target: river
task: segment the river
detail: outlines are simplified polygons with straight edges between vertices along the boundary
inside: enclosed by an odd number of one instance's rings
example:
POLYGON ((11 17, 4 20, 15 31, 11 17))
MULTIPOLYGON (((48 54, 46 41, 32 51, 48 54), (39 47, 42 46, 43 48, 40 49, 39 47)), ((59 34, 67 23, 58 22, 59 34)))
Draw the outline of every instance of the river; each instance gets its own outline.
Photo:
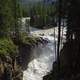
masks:
MULTIPOLYGON (((41 37, 44 39, 45 39, 49 42, 45 44, 47 45, 42 45, 42 44, 38 46, 35 50, 36 50, 35 56, 36 56, 33 60, 29 62, 27 70, 26 69, 23 73, 23 80, 43 80, 43 76, 44 76, 49 72, 51 71, 53 62, 56 60, 55 48, 56 50, 55 46, 57 43, 58 29, 56 26, 55 30, 55 34, 56 36, 54 40, 54 28, 52 28, 44 30, 35 29, 31 28, 31 35, 41 37)), ((63 34, 67 33, 66 32, 66 29, 64 28, 63 34)), ((64 42, 65 35, 62 36, 64 42)))

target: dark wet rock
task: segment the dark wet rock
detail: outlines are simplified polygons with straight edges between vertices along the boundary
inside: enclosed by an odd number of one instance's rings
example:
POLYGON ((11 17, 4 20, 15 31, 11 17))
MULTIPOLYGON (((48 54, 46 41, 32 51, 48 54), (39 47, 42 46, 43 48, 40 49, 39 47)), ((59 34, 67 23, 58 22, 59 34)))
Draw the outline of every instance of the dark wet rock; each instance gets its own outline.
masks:
POLYGON ((40 34, 38 35, 44 36, 44 34, 40 34))
POLYGON ((50 36, 54 36, 54 34, 50 34, 50 36))
POLYGON ((19 55, 17 59, 17 60, 19 64, 22 68, 24 71, 26 69, 28 64, 30 61, 31 54, 32 50, 32 46, 25 44, 21 44, 19 47, 19 55))

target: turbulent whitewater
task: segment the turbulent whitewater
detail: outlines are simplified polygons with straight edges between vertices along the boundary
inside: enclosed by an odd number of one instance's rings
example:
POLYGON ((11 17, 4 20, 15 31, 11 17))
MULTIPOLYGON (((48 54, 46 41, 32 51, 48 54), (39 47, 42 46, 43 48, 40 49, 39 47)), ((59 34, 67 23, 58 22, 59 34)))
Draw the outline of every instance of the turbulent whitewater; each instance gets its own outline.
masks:
MULTIPOLYGON (((23 73, 23 80, 43 80, 43 76, 45 76, 49 71, 50 73, 50 71, 52 68, 53 60, 54 62, 56 58, 55 55, 56 57, 55 52, 55 42, 57 42, 57 33, 58 33, 56 30, 56 36, 54 40, 54 36, 51 35, 54 35, 53 31, 54 33, 54 29, 52 28, 53 29, 48 30, 50 29, 46 30, 39 30, 33 31, 30 33, 34 36, 42 37, 42 38, 47 40, 49 42, 45 44, 46 45, 41 44, 37 47, 36 48, 34 51, 35 51, 34 55, 34 59, 33 60, 29 62, 27 70, 26 69, 23 73)), ((56 29, 57 31, 57 28, 56 29)), ((65 34, 65 31, 64 32, 65 34)), ((64 39, 64 36, 63 37, 64 39)))

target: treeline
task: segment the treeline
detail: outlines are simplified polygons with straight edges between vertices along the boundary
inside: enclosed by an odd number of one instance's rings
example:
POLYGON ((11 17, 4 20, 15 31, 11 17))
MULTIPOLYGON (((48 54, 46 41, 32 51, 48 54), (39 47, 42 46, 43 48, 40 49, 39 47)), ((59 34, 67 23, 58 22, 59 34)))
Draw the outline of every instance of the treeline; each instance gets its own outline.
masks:
POLYGON ((22 10, 23 8, 23 16, 25 17, 30 16, 31 18, 31 26, 34 26, 39 28, 43 28, 44 26, 51 25, 55 26, 56 24, 55 25, 55 20, 57 12, 55 5, 51 4, 52 5, 46 5, 42 3, 37 3, 37 4, 23 7, 22 10))

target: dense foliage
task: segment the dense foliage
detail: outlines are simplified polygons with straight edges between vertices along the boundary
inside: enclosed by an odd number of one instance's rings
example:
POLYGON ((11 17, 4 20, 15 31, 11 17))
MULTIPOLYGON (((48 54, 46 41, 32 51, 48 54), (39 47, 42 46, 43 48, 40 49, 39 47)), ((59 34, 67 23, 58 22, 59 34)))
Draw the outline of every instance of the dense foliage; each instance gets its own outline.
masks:
POLYGON ((13 20, 12 9, 11 11, 12 7, 12 1, 10 0, 4 0, 2 1, 0 0, 0 36, 4 35, 8 35, 7 34, 10 30, 11 25, 12 27, 13 20))
POLYGON ((19 17, 20 19, 20 14, 21 16, 20 11, 20 6, 18 2, 18 0, 13 0, 15 1, 11 0, 1 0, 3 1, 0 0, 0 34, 1 38, 3 36, 9 36, 10 32, 12 31, 16 31, 16 29, 20 26, 17 25, 18 19, 19 17), (16 4, 15 5, 15 3, 16 3, 16 4))
POLYGON ((40 3, 38 3, 34 5, 29 5, 31 6, 27 5, 29 6, 23 6, 22 9, 24 18, 25 17, 30 16, 31 18, 31 23, 30 21, 31 26, 34 26, 39 28, 43 28, 45 26, 50 25, 54 25, 55 27, 55 23, 56 11, 55 5, 51 4, 52 5, 47 5, 40 3))
POLYGON ((15 45, 14 44, 10 38, 0 38, 0 54, 3 55, 12 55, 12 54, 16 55, 17 51, 17 46, 15 45))

